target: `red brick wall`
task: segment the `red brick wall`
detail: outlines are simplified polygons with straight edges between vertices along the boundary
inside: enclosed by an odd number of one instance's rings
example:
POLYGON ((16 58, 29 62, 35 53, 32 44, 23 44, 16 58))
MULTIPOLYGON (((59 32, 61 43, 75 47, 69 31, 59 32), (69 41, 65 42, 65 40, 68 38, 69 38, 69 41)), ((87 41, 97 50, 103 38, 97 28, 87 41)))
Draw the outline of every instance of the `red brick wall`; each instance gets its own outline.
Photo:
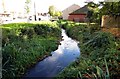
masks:
POLYGON ((69 14, 68 20, 72 21, 76 21, 83 22, 85 21, 86 14, 71 14, 70 16, 69 14))

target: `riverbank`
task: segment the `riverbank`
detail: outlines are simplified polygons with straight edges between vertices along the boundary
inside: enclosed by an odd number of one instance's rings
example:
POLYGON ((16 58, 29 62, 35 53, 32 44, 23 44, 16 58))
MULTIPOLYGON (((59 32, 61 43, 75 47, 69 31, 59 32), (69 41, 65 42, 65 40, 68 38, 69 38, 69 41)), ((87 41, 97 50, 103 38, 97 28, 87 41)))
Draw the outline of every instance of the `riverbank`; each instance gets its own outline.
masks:
POLYGON ((62 20, 60 23, 62 27, 63 28, 65 29, 68 35, 74 39, 78 40, 80 43, 79 48, 80 46, 81 54, 79 58, 76 62, 73 63, 62 71, 57 77, 57 79, 75 78, 77 79, 81 78, 79 79, 119 79, 120 65, 120 38, 117 38, 115 37, 111 34, 110 33, 101 31, 101 29, 99 25, 95 24, 91 24, 88 26, 87 24, 83 23, 65 22, 66 21, 62 22, 62 20))
POLYGON ((78 46, 78 42, 77 42, 74 40, 73 40, 67 36, 65 30, 61 29, 61 33, 62 31, 61 35, 63 40, 60 41, 60 45, 59 45, 57 50, 51 52, 51 56, 49 56, 41 61, 38 62, 35 66, 30 69, 28 69, 28 70, 24 76, 23 79, 26 78, 52 78, 56 76, 58 74, 66 67, 73 62, 78 58, 80 54, 80 50, 78 46))
POLYGON ((58 46, 61 33, 61 31, 57 24, 57 22, 41 22, 39 23, 14 23, 1 25, 0 28, 2 28, 2 57, 3 55, 2 69, 3 79, 9 78, 20 77, 24 74, 27 69, 36 63, 40 60, 49 55, 50 55, 51 51, 52 51, 56 50, 58 46))

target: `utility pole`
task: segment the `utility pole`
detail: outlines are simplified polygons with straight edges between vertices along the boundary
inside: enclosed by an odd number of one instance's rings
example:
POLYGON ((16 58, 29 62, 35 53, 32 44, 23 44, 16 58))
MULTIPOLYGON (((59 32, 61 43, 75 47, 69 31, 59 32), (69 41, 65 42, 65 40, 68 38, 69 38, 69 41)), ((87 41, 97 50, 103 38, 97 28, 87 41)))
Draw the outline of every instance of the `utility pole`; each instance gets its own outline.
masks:
POLYGON ((2 1, 3 13, 5 13, 5 5, 4 0, 2 0, 2 1))
POLYGON ((34 17, 35 21, 37 21, 36 12, 36 5, 34 0, 34 17))

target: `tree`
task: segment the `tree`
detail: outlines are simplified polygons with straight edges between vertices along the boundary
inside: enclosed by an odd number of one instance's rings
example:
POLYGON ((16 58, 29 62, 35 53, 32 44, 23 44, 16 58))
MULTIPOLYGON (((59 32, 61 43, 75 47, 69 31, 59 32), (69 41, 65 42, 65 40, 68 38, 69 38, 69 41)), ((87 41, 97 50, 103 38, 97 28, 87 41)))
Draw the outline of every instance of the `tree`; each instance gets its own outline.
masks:
POLYGON ((27 15, 27 22, 29 22, 30 18, 29 14, 30 10, 30 6, 31 0, 26 0, 25 4, 25 8, 27 15))
POLYGON ((30 11, 30 5, 29 5, 31 2, 31 0, 26 0, 25 4, 25 8, 27 15, 30 11))
POLYGON ((62 14, 62 12, 60 11, 56 11, 55 13, 55 17, 56 16, 60 17, 62 14))
POLYGON ((62 15, 62 12, 57 10, 54 6, 49 6, 49 12, 47 13, 51 14, 49 15, 53 17, 56 16, 58 17, 62 15))
POLYGON ((91 9, 90 10, 87 15, 87 16, 90 20, 90 21, 94 22, 101 23, 101 19, 102 15, 108 15, 112 16, 116 18, 116 17, 120 16, 120 1, 118 2, 100 2, 97 4, 93 2, 88 2, 87 6, 91 9), (98 7, 103 6, 100 8, 98 7))
POLYGON ((93 2, 88 2, 87 7, 88 5, 89 11, 87 13, 87 17, 89 20, 89 22, 95 22, 100 23, 101 17, 99 12, 99 8, 98 8, 100 5, 93 2))
POLYGON ((120 1, 118 2, 101 2, 99 3, 103 6, 100 11, 101 11, 102 15, 110 15, 115 17, 120 16, 120 1))
POLYGON ((49 12, 47 12, 51 15, 49 16, 55 16, 56 8, 53 6, 49 6, 49 12))

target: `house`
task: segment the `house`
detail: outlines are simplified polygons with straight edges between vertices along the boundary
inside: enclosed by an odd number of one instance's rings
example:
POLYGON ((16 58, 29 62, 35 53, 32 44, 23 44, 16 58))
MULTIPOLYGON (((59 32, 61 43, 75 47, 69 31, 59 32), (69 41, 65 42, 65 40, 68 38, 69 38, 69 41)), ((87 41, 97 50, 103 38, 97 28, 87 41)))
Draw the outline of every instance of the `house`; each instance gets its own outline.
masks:
POLYGON ((49 13, 38 13, 37 16, 37 21, 45 20, 46 21, 50 20, 50 16, 49 13))
POLYGON ((78 22, 86 22, 87 20, 86 15, 87 17, 87 13, 90 9, 85 5, 84 7, 80 8, 73 12, 69 14, 68 20, 78 22))
POLYGON ((80 8, 80 7, 81 6, 74 4, 70 6, 69 7, 62 11, 62 17, 64 20, 68 20, 68 18, 69 14, 80 8))
POLYGON ((13 20, 10 13, 0 13, 0 20, 3 21, 12 21, 13 20))

